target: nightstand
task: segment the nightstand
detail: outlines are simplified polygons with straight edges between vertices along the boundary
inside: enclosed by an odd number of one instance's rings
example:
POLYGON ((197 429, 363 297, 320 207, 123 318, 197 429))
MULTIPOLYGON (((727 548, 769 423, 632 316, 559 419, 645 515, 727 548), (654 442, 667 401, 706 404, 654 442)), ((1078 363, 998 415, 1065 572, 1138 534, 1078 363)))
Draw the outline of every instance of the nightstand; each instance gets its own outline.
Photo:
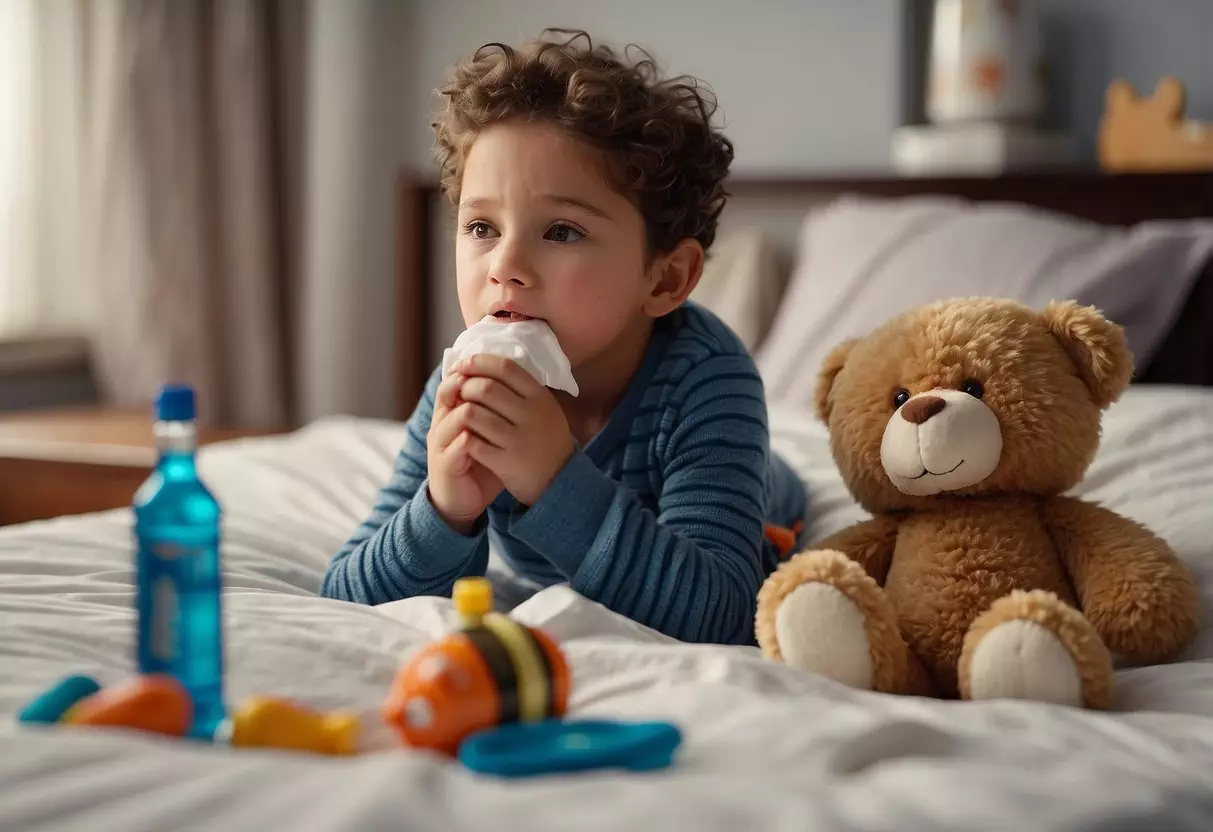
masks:
MULTIPOLYGON (((0 525, 98 511, 128 506, 139 485, 146 479, 157 460, 149 410, 74 409, 0 415, 0 525)), ((266 435, 263 431, 199 429, 199 445, 240 437, 266 435)))

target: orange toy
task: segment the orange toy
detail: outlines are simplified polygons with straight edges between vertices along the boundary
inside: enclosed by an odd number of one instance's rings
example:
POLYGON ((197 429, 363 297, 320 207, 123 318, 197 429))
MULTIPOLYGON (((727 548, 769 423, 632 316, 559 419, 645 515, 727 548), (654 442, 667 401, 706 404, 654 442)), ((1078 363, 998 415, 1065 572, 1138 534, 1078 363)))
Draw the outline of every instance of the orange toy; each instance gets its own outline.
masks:
POLYGON ((383 717, 405 743, 455 756, 464 738, 478 731, 510 722, 533 722, 565 715, 570 691, 570 669, 557 643, 541 630, 525 627, 508 616, 492 611, 492 591, 486 579, 461 579, 454 587, 453 600, 465 623, 458 632, 421 650, 398 674, 382 710, 383 717))
POLYGON ((128 728, 181 737, 189 730, 193 714, 192 702, 187 691, 176 679, 167 675, 151 674, 138 676, 117 685, 105 688, 77 702, 61 717, 61 722, 69 725, 128 728))
POLYGON ((764 536, 766 540, 774 545, 778 551, 780 560, 786 560, 794 551, 799 537, 803 532, 803 523, 798 521, 790 528, 777 526, 769 524, 764 528, 764 536))

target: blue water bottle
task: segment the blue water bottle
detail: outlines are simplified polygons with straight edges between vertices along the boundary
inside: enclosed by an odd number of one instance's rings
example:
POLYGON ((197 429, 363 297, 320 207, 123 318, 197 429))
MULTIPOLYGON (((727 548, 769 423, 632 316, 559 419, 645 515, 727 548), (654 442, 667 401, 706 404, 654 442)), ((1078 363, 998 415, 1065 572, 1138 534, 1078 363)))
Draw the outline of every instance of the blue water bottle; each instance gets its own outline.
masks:
POLYGON ((194 390, 187 386, 170 385, 163 388, 156 401, 154 431, 158 454, 158 464, 134 496, 138 625, 137 658, 140 673, 166 673, 178 679, 192 697, 194 713, 193 737, 209 738, 224 717, 223 686, 223 650, 220 553, 220 505, 198 476, 196 464, 196 415, 194 390))

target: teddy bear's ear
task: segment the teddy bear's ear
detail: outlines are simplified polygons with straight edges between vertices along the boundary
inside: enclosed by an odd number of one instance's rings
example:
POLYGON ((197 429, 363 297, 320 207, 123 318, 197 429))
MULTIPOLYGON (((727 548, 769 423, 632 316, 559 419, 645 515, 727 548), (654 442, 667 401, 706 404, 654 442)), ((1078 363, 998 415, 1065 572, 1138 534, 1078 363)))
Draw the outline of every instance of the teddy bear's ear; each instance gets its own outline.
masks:
POLYGON ((838 373, 842 370, 851 351, 859 339, 848 339, 835 346, 827 356, 819 373, 815 396, 815 404, 818 417, 821 421, 828 424, 831 403, 830 398, 834 383, 838 373))
POLYGON ((1118 399, 1130 382, 1133 372, 1133 359, 1128 347, 1123 328, 1104 317, 1095 307, 1081 306, 1075 301, 1051 302, 1042 314, 1045 325, 1062 346, 1073 362, 1081 378, 1090 391, 1095 402, 1101 408, 1105 408, 1118 399))

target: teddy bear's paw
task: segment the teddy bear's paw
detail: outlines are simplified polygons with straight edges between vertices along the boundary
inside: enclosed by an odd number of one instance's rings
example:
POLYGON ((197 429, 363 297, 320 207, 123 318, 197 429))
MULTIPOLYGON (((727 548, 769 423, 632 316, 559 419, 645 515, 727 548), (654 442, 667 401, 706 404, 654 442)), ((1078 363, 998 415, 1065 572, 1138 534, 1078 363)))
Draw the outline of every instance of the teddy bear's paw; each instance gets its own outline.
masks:
POLYGON ((1017 591, 1000 599, 974 621, 966 636, 959 665, 959 683, 962 696, 974 700, 1004 698, 1021 699, 1092 708, 1106 708, 1111 705, 1112 671, 1110 656, 1087 619, 1048 591, 1017 591))
POLYGON ((784 662, 794 667, 823 675, 855 688, 870 689, 872 685, 872 666, 864 616, 858 607, 839 589, 827 583, 814 582, 800 585, 785 598, 775 613, 775 633, 784 662))
POLYGON ((907 651, 883 591, 859 564, 837 551, 823 550, 801 553, 785 563, 768 578, 759 594, 756 628, 759 645, 767 657, 853 687, 893 692, 904 688, 907 672, 907 651))
POLYGON ((1041 624, 1021 619, 1001 623, 988 632, 975 649, 969 669, 969 699, 1016 698, 1079 706, 1082 699, 1082 683, 1072 657, 1053 632, 1041 624))

